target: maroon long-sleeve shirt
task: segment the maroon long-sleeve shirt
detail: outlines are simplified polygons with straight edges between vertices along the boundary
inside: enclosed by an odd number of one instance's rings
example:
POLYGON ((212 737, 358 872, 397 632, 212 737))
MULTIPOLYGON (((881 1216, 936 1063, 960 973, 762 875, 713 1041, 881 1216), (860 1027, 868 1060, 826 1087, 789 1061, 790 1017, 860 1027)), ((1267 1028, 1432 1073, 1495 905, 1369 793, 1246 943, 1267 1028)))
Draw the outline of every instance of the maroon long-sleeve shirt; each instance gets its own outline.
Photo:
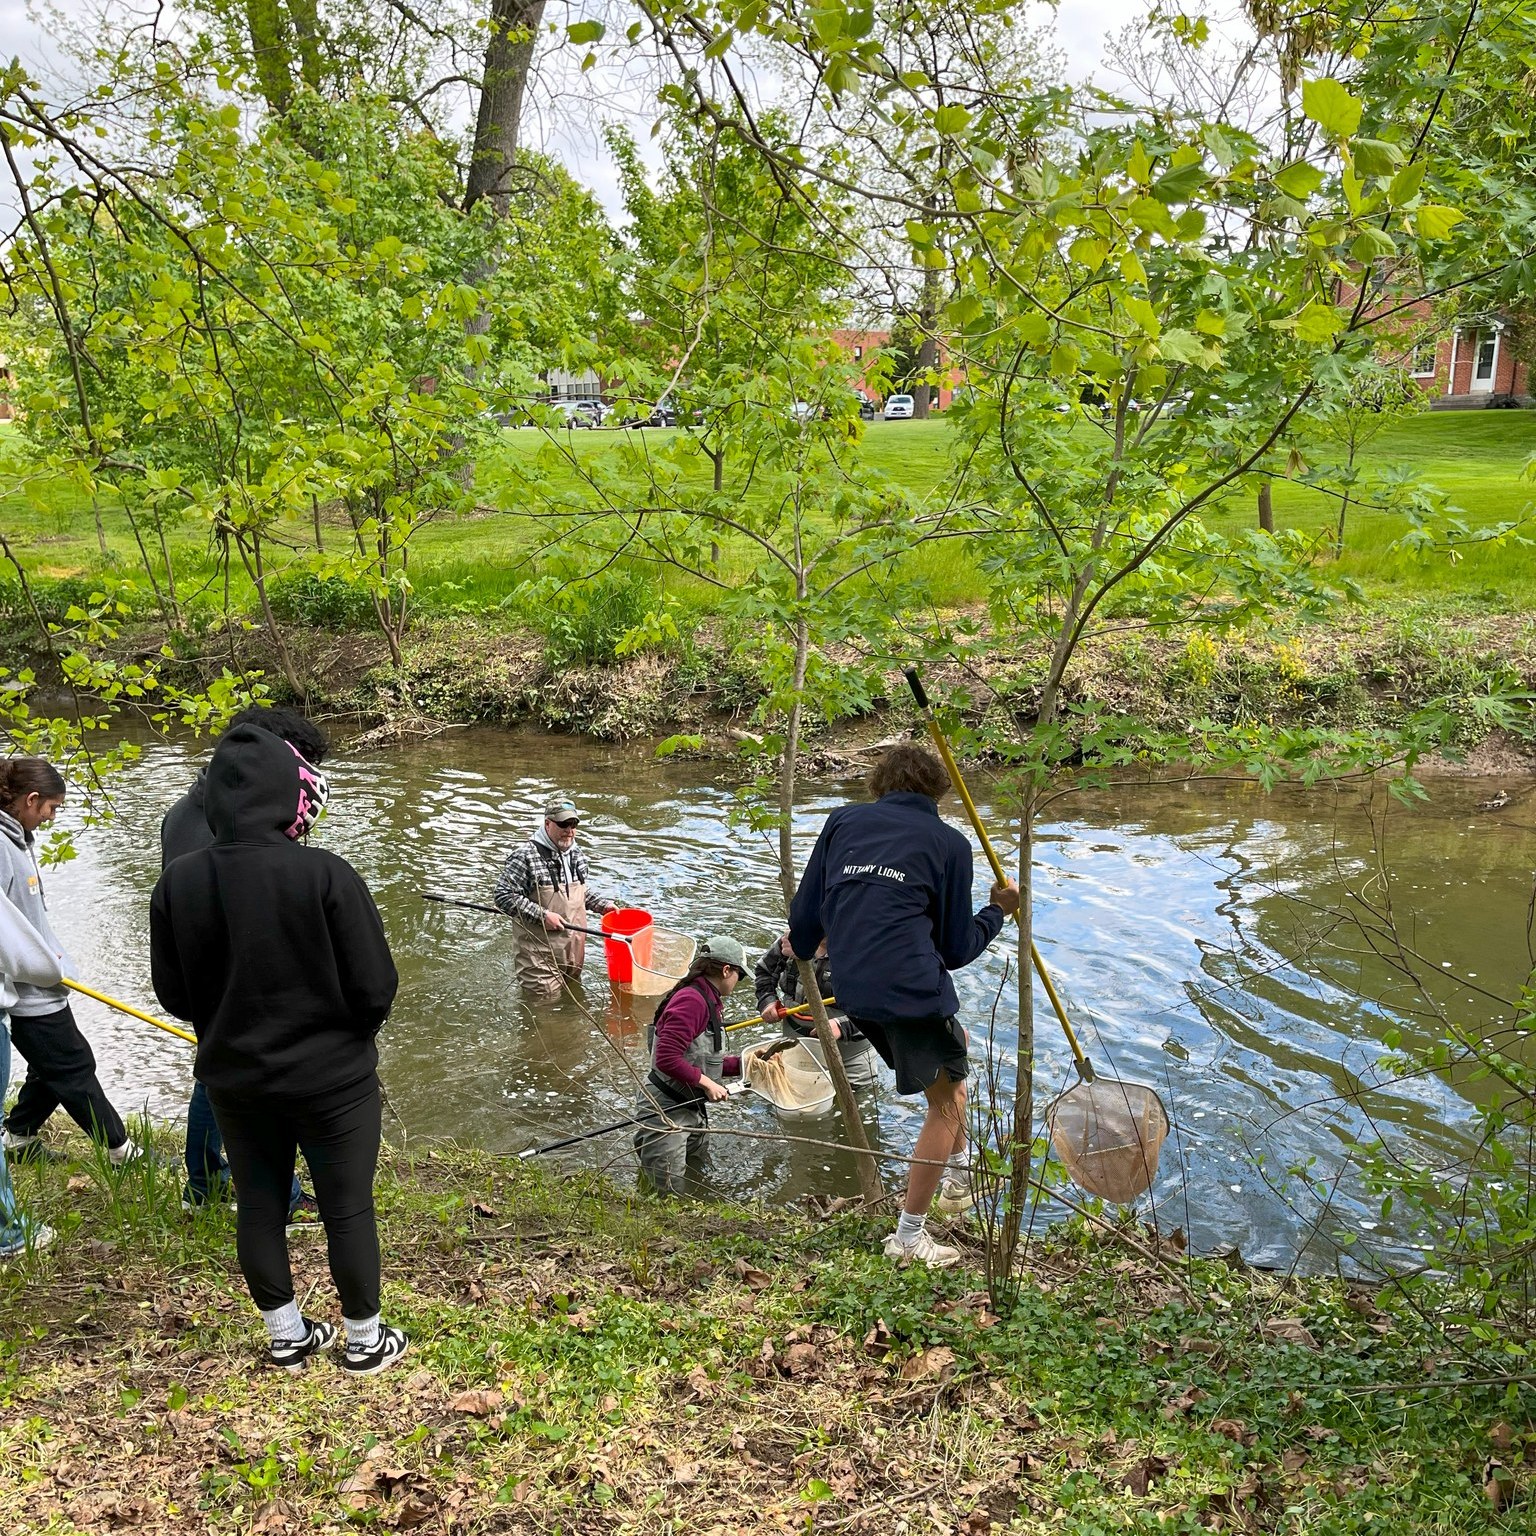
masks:
MULTIPOLYGON (((661 1074, 694 1087, 698 1086, 703 1075, 699 1068, 685 1056, 693 1042, 710 1028, 710 1008, 699 986, 687 986, 673 996, 656 1022, 653 1064, 661 1074)), ((726 1055, 723 1060, 722 1072, 726 1076, 739 1076, 741 1071, 740 1055, 726 1055)), ((707 978, 699 978, 718 1004, 719 995, 707 978)))

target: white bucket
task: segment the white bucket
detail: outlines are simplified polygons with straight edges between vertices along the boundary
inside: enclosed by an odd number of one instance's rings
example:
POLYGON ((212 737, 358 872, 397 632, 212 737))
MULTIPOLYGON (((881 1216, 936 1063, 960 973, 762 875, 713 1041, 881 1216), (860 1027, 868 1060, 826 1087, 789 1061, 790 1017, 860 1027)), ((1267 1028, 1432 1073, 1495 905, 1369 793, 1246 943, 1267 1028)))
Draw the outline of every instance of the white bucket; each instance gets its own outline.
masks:
POLYGON ((780 1043, 776 1040, 763 1041, 748 1047, 742 1052, 742 1073, 751 1092, 771 1105, 783 1120, 812 1119, 826 1113, 834 1104, 835 1092, 832 1081, 825 1068, 803 1041, 796 1039, 790 1047, 777 1053, 774 1060, 782 1066, 782 1072, 775 1073, 772 1083, 751 1081, 751 1061, 770 1047, 780 1043))

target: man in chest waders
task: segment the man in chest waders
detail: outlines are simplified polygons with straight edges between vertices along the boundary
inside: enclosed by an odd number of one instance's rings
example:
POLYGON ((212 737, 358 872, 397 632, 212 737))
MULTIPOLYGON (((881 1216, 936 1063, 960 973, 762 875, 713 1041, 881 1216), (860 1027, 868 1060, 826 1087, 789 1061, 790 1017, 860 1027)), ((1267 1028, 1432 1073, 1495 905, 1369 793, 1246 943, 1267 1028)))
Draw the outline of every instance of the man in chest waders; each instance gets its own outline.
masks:
POLYGON ((555 795, 545 807, 542 826, 509 856, 493 893, 496 907, 519 921, 516 967, 519 986, 533 997, 547 999, 559 996, 565 978, 579 978, 585 957, 586 935, 571 931, 570 925, 589 926, 588 913, 603 914, 614 910, 616 904, 588 889, 588 863, 576 843, 579 813, 568 796, 555 795))

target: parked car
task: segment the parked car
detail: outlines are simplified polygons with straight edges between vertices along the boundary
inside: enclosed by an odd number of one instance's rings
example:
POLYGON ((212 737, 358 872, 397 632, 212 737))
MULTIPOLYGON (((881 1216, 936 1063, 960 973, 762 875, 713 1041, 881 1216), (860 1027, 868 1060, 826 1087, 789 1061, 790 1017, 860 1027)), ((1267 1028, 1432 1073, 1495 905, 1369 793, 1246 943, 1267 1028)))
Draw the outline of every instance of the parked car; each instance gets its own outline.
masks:
POLYGON ((885 420, 912 419, 914 415, 915 405, 913 396, 909 394, 896 394, 889 397, 884 406, 883 415, 885 420))
POLYGON ((548 402, 549 408, 566 416, 566 426, 576 428, 596 428, 602 424, 606 413, 602 403, 595 399, 584 398, 573 400, 555 400, 548 402))
POLYGON ((645 425, 652 427, 675 427, 678 423, 678 416, 676 406, 670 403, 659 403, 653 407, 645 421, 645 425))

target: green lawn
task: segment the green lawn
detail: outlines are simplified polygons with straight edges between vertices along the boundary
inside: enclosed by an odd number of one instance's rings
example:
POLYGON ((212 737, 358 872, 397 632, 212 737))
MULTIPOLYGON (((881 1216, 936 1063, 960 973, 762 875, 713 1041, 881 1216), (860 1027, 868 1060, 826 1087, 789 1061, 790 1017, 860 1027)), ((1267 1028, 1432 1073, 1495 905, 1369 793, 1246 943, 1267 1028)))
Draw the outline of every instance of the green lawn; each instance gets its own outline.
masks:
MULTIPOLYGON (((477 493, 485 509, 475 516, 434 523, 419 534, 414 580, 440 601, 483 607, 501 601, 548 560, 549 524, 529 515, 545 497, 578 498, 588 473, 635 483, 643 456, 658 454, 678 436, 673 431, 570 432, 554 445, 532 430, 506 432, 498 451, 481 464, 477 493), (526 489, 530 471, 541 484, 542 497, 526 489)), ((1536 448, 1536 413, 1500 411, 1427 414, 1389 427, 1367 449, 1370 468, 1404 465, 1450 496, 1474 528, 1530 515, 1534 488, 1522 471, 1536 448)), ((60 477, 28 472, 15 428, 0 425, 0 530, 29 569, 46 576, 96 575, 107 562, 128 573, 139 566, 133 534, 119 502, 102 502, 110 562, 102 561, 89 504, 76 487, 60 477)), ((1471 548, 1457 561, 1442 554, 1415 560, 1390 550, 1406 527, 1399 514, 1354 509, 1338 571, 1360 581, 1372 595, 1447 596, 1513 612, 1536 607, 1536 547, 1471 548)), ((926 422, 869 423, 853 464, 919 496, 941 500, 952 470, 950 425, 942 418, 926 422)), ((942 607, 980 601, 985 585, 961 542, 926 548, 912 560, 931 600, 942 607)), ((1337 519, 1334 499, 1282 481, 1273 490, 1277 526, 1324 535, 1337 519)), ((207 529, 181 522, 167 536, 183 592, 207 581, 211 568, 207 529)), ((314 547, 313 530, 302 522, 283 530, 288 549, 274 552, 274 568, 305 559, 314 547)), ((1212 522, 1228 528, 1250 525, 1255 515, 1249 491, 1212 513, 1212 522)), ((710 468, 701 455, 692 466, 671 467, 685 489, 707 489, 710 468)), ((725 562, 744 571, 753 559, 747 548, 726 547, 725 562)), ((344 547, 345 526, 333 523, 325 531, 328 552, 344 547)), ((674 574, 666 583, 676 591, 688 585, 674 574)))

